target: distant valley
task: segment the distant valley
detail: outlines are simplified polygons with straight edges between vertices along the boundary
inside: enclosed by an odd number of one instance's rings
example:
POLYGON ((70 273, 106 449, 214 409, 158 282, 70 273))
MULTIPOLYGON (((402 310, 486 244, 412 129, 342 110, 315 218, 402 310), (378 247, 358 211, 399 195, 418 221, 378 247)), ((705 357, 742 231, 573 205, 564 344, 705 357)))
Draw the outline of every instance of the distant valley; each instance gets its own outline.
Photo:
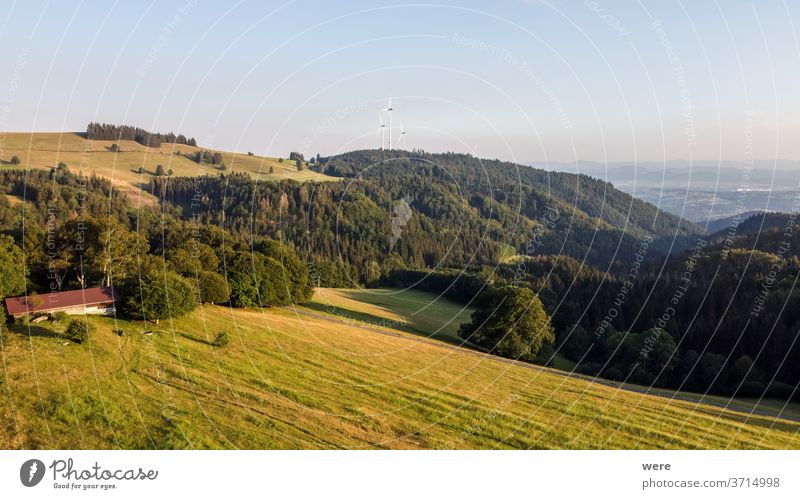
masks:
POLYGON ((680 216, 707 228, 709 234, 720 228, 714 221, 740 214, 748 215, 758 211, 790 212, 800 191, 800 162, 787 160, 743 162, 670 160, 665 162, 613 162, 606 164, 584 161, 573 163, 530 163, 531 166, 548 170, 583 174, 612 183, 616 188, 653 204, 663 210, 680 216))

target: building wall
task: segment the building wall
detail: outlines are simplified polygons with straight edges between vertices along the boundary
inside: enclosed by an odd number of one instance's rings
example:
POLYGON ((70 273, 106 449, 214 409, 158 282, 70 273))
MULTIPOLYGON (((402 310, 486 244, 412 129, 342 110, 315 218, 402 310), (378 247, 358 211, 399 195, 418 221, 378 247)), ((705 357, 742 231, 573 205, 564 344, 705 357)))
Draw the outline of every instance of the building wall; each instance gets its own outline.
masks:
MULTIPOLYGON (((51 314, 57 312, 63 312, 69 315, 82 315, 86 314, 91 315, 113 315, 115 311, 114 304, 101 304, 99 305, 92 305, 86 306, 82 305, 70 307, 55 308, 44 311, 41 312, 44 313, 51 314)), ((22 315, 18 315, 14 318, 22 317, 22 315)))

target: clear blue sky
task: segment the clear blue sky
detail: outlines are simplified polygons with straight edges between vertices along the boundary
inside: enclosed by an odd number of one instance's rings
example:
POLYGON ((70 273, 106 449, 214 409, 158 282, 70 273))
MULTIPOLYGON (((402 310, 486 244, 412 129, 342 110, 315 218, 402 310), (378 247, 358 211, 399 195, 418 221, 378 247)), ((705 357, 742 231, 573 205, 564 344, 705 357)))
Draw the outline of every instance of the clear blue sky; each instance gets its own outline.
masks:
POLYGON ((381 100, 394 96, 394 140, 402 122, 407 132, 407 146, 434 151, 454 150, 519 161, 699 159, 800 158, 800 34, 800 8, 798 2, 557 0, 453 1, 434 5, 378 1, 215 2, 198 0, 121 2, 5 1, 0 6, 2 59, 0 131, 82 130, 89 121, 133 124, 157 131, 181 131, 212 147, 282 156, 293 150, 326 154, 379 145, 376 133, 381 100))

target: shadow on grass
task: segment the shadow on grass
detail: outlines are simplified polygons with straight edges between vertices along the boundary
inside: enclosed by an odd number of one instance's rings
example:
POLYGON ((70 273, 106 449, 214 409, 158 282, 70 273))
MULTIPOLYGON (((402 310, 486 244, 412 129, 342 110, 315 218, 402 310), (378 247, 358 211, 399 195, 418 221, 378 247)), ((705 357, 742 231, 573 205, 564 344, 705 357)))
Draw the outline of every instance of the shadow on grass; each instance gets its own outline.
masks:
POLYGON ((187 339, 196 343, 202 344, 204 345, 211 346, 212 342, 208 340, 191 335, 187 333, 181 332, 177 333, 186 339, 187 339))
POLYGON ((425 329, 411 317, 404 317, 398 320, 386 318, 337 306, 333 307, 322 303, 310 302, 303 306, 318 313, 336 317, 346 323, 357 327, 395 330, 445 342, 449 344, 475 350, 476 348, 460 339, 442 332, 436 333, 425 329))
POLYGON ((800 426, 796 420, 786 418, 778 419, 769 419, 776 418, 779 411, 771 411, 767 409, 763 410, 759 409, 753 415, 749 415, 749 409, 745 413, 733 412, 729 411, 742 411, 743 409, 736 407, 730 407, 725 414, 720 415, 719 412, 712 409, 700 408, 695 409, 697 413, 704 414, 714 417, 718 417, 722 421, 726 421, 734 423, 759 426, 789 433, 796 433, 800 430, 800 426))
POLYGON ((39 325, 34 325, 32 324, 28 326, 17 324, 9 326, 9 330, 20 335, 33 337, 56 338, 61 337, 61 333, 52 329, 39 325))

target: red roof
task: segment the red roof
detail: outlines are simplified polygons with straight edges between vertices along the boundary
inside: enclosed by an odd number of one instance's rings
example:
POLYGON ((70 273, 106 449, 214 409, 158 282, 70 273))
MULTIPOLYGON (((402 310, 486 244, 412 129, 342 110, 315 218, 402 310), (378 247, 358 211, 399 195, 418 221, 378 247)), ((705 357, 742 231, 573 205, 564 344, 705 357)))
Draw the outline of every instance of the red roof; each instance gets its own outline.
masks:
POLYGON ((76 306, 109 303, 116 301, 117 296, 113 287, 100 287, 96 288, 89 288, 70 291, 48 293, 35 296, 36 300, 29 296, 10 297, 5 299, 7 312, 12 316, 21 314, 46 311, 76 306))

